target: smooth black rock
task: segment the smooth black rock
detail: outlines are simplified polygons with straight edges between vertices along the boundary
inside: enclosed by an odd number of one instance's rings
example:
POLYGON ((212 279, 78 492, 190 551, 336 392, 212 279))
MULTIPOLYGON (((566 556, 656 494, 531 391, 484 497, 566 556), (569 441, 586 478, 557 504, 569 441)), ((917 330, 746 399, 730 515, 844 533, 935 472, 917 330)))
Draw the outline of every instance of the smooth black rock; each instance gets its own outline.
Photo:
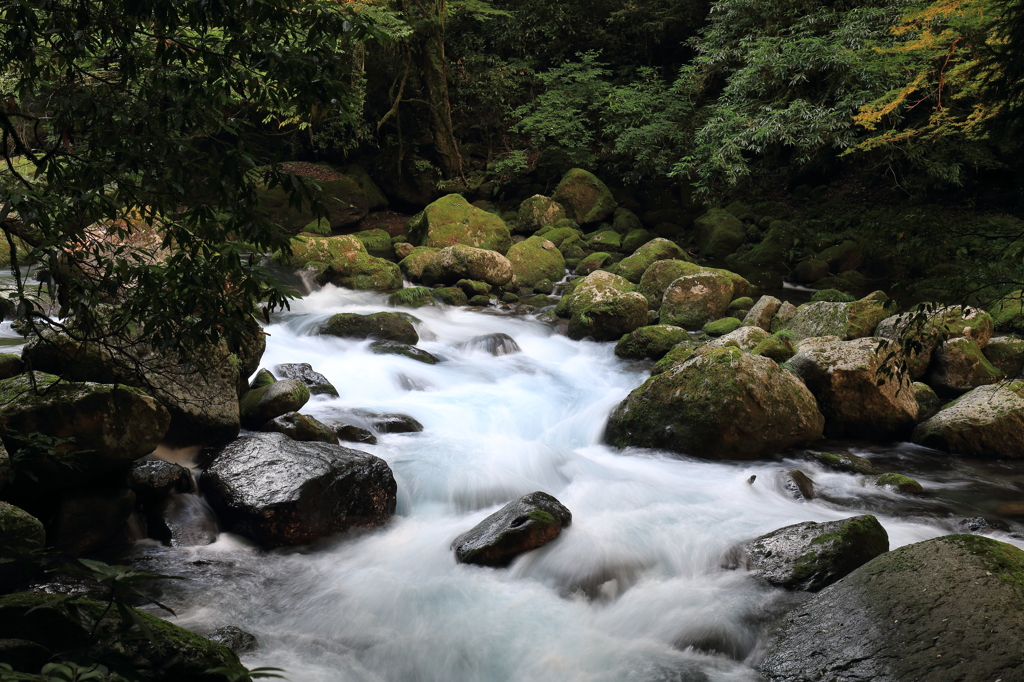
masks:
POLYGON ((309 363, 285 363, 274 366, 275 372, 287 379, 295 379, 300 381, 308 388, 311 395, 327 395, 335 397, 339 396, 338 391, 325 376, 313 370, 309 363))
POLYGON ((369 349, 373 354, 390 354, 403 356, 423 363, 433 365, 439 363, 440 359, 426 351, 412 345, 386 340, 379 340, 370 344, 369 349))
POLYGON ((560 535, 562 529, 569 526, 572 520, 571 512, 551 495, 538 491, 524 496, 508 504, 489 516, 472 529, 456 538, 452 545, 458 562, 497 567, 506 566, 521 554, 549 543, 560 535))
POLYGON ((207 638, 211 641, 226 646, 237 654, 252 652, 258 648, 258 643, 255 636, 235 626, 224 626, 213 631, 207 638))
POLYGON ((974 535, 951 535, 905 546, 879 556, 802 604, 785 618, 775 639, 759 667, 767 682, 986 682, 1024 680, 1024 619, 1020 587, 1024 582, 1024 552, 1010 545, 974 535))
POLYGON ((373 527, 383 524, 393 515, 396 504, 396 484, 390 469, 384 461, 370 454, 336 445, 316 442, 297 442, 280 433, 259 433, 239 439, 222 449, 201 478, 200 486, 227 528, 270 546, 302 545, 351 527, 373 527))
POLYGON ((173 493, 185 493, 194 492, 195 487, 192 475, 188 469, 177 464, 160 460, 134 461, 129 471, 127 478, 127 484, 136 494, 141 502, 162 498, 173 493))
POLYGON ((784 475, 784 484, 788 492, 796 499, 810 500, 815 498, 814 485, 813 480, 801 471, 796 469, 787 471, 784 475))
POLYGON ((372 445, 377 443, 377 437, 368 429, 351 424, 335 422, 329 425, 339 440, 350 442, 363 443, 372 445))
POLYGON ((521 348, 512 337, 504 333, 491 333, 493 334, 482 335, 471 338, 463 344, 463 347, 471 351, 479 351, 486 352, 495 356, 501 356, 521 352, 521 348))
POLYGON ((725 562, 727 568, 745 567, 760 579, 772 585, 792 590, 817 591, 833 583, 889 549, 888 534, 874 516, 864 515, 825 523, 805 522, 785 527, 741 544, 730 553, 725 562))
POLYGON ((422 432, 424 429, 423 425, 415 419, 407 415, 399 414, 386 414, 366 413, 365 416, 373 428, 379 433, 407 433, 422 432))

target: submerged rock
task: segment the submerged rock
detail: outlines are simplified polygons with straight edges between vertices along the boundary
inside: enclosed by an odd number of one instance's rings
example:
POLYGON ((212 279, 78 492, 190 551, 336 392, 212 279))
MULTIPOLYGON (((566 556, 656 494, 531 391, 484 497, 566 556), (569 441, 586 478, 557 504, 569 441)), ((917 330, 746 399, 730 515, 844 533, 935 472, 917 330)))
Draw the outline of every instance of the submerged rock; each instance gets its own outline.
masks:
POLYGON ((373 428, 379 433, 414 433, 421 432, 425 429, 422 424, 412 417, 404 414, 388 414, 366 413, 365 416, 373 428))
POLYGON ((477 351, 486 352, 494 356, 502 356, 521 352, 521 348, 512 337, 504 333, 495 333, 476 336, 470 339, 463 344, 464 348, 469 351, 477 351))
POLYGON ((341 313, 332 315, 319 333, 338 337, 363 339, 370 338, 393 341, 413 345, 419 341, 419 337, 411 322, 398 314, 384 312, 364 315, 352 313, 341 313))
POLYGON ((362 443, 372 445, 377 443, 377 439, 371 430, 356 425, 338 422, 334 422, 329 425, 340 441, 362 443))
POLYGON ((870 461, 865 458, 844 452, 839 453, 807 451, 806 457, 832 470, 855 474, 872 475, 876 473, 874 468, 870 461))
POLYGON ((651 378, 632 392, 610 415, 605 435, 607 443, 619 447, 635 446, 660 448, 711 459, 753 459, 766 454, 809 443, 821 438, 824 421, 812 395, 800 380, 767 358, 746 353, 737 348, 720 348, 696 354, 681 364, 651 378))
POLYGON ((286 379, 294 379, 300 381, 308 388, 311 395, 325 395, 338 397, 338 391, 325 376, 315 371, 309 363, 283 363, 275 366, 274 370, 286 379))
POLYGON ((546 544, 557 538, 563 529, 571 524, 572 514, 557 499, 543 492, 534 492, 511 502, 489 516, 472 529, 456 538, 452 545, 458 562, 497 567, 506 566, 521 554, 546 544))
POLYGON ((351 527, 376 527, 387 521, 396 509, 396 485, 391 470, 383 460, 363 452, 325 443, 293 441, 283 434, 261 433, 241 438, 220 451, 201 479, 200 486, 228 528, 269 546, 303 545, 351 527))
POLYGON ((1020 585, 1024 583, 1024 552, 1010 545, 974 535, 952 535, 905 546, 878 556, 810 599, 785 618, 776 639, 758 669, 769 682, 789 682, 821 680, 840 682, 927 682, 938 680, 1024 680, 1024 661, 1019 644, 1024 636, 1024 613, 1021 609, 1020 585))
POLYGON ((247 653, 254 651, 258 648, 258 643, 255 636, 235 626, 224 626, 213 631, 209 636, 210 641, 226 646, 237 654, 247 653))
POLYGON ((833 583, 889 549, 889 539, 885 530, 873 515, 863 515, 826 523, 806 522, 787 526, 739 545, 726 560, 729 567, 741 566, 748 569, 758 578, 771 585, 792 590, 818 591, 833 583))

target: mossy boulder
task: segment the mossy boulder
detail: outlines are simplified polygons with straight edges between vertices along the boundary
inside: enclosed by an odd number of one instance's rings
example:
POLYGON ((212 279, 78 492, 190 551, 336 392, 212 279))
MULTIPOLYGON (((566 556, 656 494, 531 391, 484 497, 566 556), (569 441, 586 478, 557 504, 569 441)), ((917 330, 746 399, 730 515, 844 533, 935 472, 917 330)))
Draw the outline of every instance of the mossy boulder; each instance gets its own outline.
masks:
POLYGON ((628 233, 623 237, 621 249, 623 253, 632 253, 647 243, 659 237, 658 234, 642 229, 638 229, 628 233))
POLYGON ((721 258, 732 253, 742 244, 746 241, 746 230, 742 222, 726 210, 718 208, 713 208, 697 218, 694 222, 694 236, 697 247, 702 255, 708 258, 721 258))
MULTIPOLYGON (((1024 368, 1024 339, 1007 336, 1001 336, 990 339, 983 351, 986 359, 1007 377, 1013 379, 1019 378, 1024 368)), ((2 360, 0 360, 0 367, 2 367, 2 360)))
POLYGON ((311 395, 307 386, 297 379, 283 379, 265 387, 249 391, 244 395, 239 404, 241 423, 246 429, 259 430, 269 421, 284 414, 296 412, 309 401, 311 395))
POLYGON ((499 252, 504 255, 511 245, 511 237, 508 228, 501 218, 471 205, 460 194, 450 194, 435 201, 410 220, 407 226, 410 242, 415 245, 442 248, 460 245, 499 252))
POLYGON ((440 362, 438 358, 426 351, 412 345, 388 340, 378 340, 370 344, 369 348, 370 352, 380 355, 399 355, 426 364, 434 365, 440 362))
MULTIPOLYGON (((761 355, 769 358, 781 364, 791 359, 796 353, 796 348, 790 334, 785 332, 779 332, 769 335, 765 332, 765 338, 754 347, 751 352, 757 355, 761 355)), ((764 330, 759 327, 749 327, 752 329, 764 330)))
POLYGON ((500 287, 509 283, 513 276, 513 268, 510 260, 497 251, 459 245, 441 249, 424 267, 421 278, 428 287, 437 284, 454 284, 460 280, 467 279, 485 282, 493 286, 500 287))
POLYGON ((548 227, 567 217, 565 210, 561 205, 552 199, 538 194, 523 201, 519 206, 515 228, 515 233, 532 234, 543 228, 548 227))
POLYGON ((637 290, 647 298, 650 310, 660 310, 665 292, 672 283, 680 277, 697 274, 703 271, 702 266, 683 260, 672 260, 659 259, 651 263, 645 270, 640 278, 637 290))
POLYGON ((632 392, 610 415, 604 440, 616 447, 636 446, 660 448, 711 459, 752 459, 791 447, 805 445, 821 438, 824 421, 812 395, 802 382, 770 359, 746 353, 737 348, 724 348, 696 354, 681 364, 653 377, 632 392))
MULTIPOLYGON (((370 203, 366 193, 355 179, 343 175, 323 164, 320 168, 329 175, 330 179, 317 178, 316 182, 322 190, 321 201, 328 214, 327 221, 331 228, 339 228, 357 223, 368 215, 370 203)), ((280 187, 262 189, 259 193, 259 207, 272 219, 290 232, 297 233, 310 223, 316 221, 317 217, 307 203, 300 208, 290 205, 287 193, 280 187)), ((298 175, 307 175, 301 170, 293 170, 298 175)))
POLYGON ((314 418, 297 412, 288 412, 267 421, 260 430, 264 432, 270 432, 283 433, 293 440, 307 442, 313 441, 334 444, 338 442, 337 436, 332 429, 314 418))
POLYGON ((434 305, 433 290, 426 287, 412 287, 402 289, 389 295, 388 300, 389 305, 396 307, 416 308, 427 306, 434 305))
POLYGON ((576 227, 565 224, 548 229, 540 230, 535 236, 541 236, 545 239, 554 243, 557 247, 561 247, 562 243, 570 239, 580 240, 583 233, 576 227))
POLYGON ((387 207, 388 201, 385 195, 363 167, 358 164, 350 164, 342 169, 343 173, 358 184, 363 191, 366 197, 369 209, 373 210, 387 207))
POLYGON ((399 261, 399 266, 403 274, 410 280, 414 282, 421 281, 424 269, 433 261, 440 249, 429 247, 415 247, 404 257, 399 261))
POLYGON ((633 284, 621 277, 602 270, 598 270, 583 278, 576 280, 570 290, 564 293, 557 306, 556 313, 563 317, 570 317, 578 312, 623 294, 633 292, 637 289, 633 284))
POLYGON ((690 359, 701 345, 697 342, 690 340, 684 340, 673 347, 659 360, 655 364, 651 370, 651 376, 661 374, 681 364, 690 359))
POLYGON ((949 397, 959 395, 980 386, 996 383, 1004 377, 1003 372, 989 362, 976 342, 968 337, 958 337, 946 341, 938 346, 933 353, 931 365, 926 381, 939 395, 949 397))
POLYGON ((886 531, 873 515, 864 515, 824 523, 804 522, 782 528, 739 545, 727 559, 728 566, 744 566, 758 579, 770 585, 790 590, 802 590, 816 592, 832 584, 873 559, 889 550, 889 539, 886 531))
POLYGON ((754 266, 780 269, 784 268, 794 244, 799 235, 796 226, 787 221, 776 220, 770 223, 769 228, 760 242, 747 252, 735 257, 736 262, 754 266))
POLYGON ((364 339, 368 338, 390 340, 402 343, 415 344, 420 338, 411 322, 398 314, 382 312, 371 314, 340 313, 332 316, 320 330, 321 334, 331 335, 346 338, 364 339))
POLYGON ((0 380, 7 379, 22 373, 25 368, 25 364, 21 356, 10 353, 0 353, 0 380))
POLYGON ((782 304, 780 300, 774 297, 765 295, 760 297, 749 310, 743 321, 744 326, 756 326, 766 331, 770 330, 772 320, 782 304))
POLYGON ((838 273, 855 270, 863 264, 863 254, 860 247, 855 241, 848 240, 824 250, 817 255, 816 259, 827 263, 831 272, 838 273))
POLYGON ((874 335, 896 341, 909 350, 908 357, 913 378, 921 379, 927 371, 934 351, 944 339, 967 337, 972 339, 983 349, 992 335, 994 325, 991 316, 983 310, 966 306, 926 307, 913 311, 887 317, 878 324, 874 335))
POLYGON ((942 406, 942 401, 931 387, 921 382, 914 382, 913 386, 914 390, 915 398, 918 404, 918 421, 921 422, 928 420, 938 412, 942 406))
POLYGON ((874 475, 876 471, 868 459, 845 452, 822 452, 808 451, 806 454, 808 458, 829 469, 841 472, 864 475, 874 475))
POLYGON ((611 256, 611 254, 604 252, 596 252, 581 260, 575 268, 575 274, 582 276, 588 275, 597 270, 602 269, 611 256))
POLYGON ((465 292, 457 287, 454 286, 450 287, 443 287, 432 290, 433 295, 435 299, 446 305, 453 306, 464 306, 468 305, 469 300, 465 292))
POLYGON ((671 260, 689 261, 690 259, 686 252, 675 243, 665 239, 655 238, 643 244, 631 255, 627 257, 614 266, 613 272, 636 284, 640 283, 644 275, 651 265, 658 261, 671 260))
POLYGON ((578 340, 589 336, 598 341, 614 341, 648 323, 648 311, 646 299, 640 294, 635 292, 628 292, 615 295, 584 307, 579 307, 572 313, 568 327, 568 337, 578 340))
POLYGON ((1024 635, 1024 552, 1010 545, 975 535, 950 535, 906 546, 884 553, 847 575, 845 579, 823 590, 785 617, 758 670, 768 682, 791 682, 797 680, 870 680, 878 682, 900 682, 908 680, 1015 680, 1024 672, 1019 643, 1024 635))
POLYGON ((362 242, 354 236, 348 235, 324 237, 303 232, 291 241, 291 254, 286 261, 299 267, 320 263, 325 267, 318 267, 317 281, 322 284, 328 283, 351 289, 377 291, 402 288, 402 273, 397 264, 368 254, 362 242))
POLYGON ((978 387, 945 406, 931 418, 917 426, 913 434, 913 441, 918 444, 952 453, 970 457, 1010 459, 1024 458, 1024 382, 1017 381, 1007 384, 1000 384, 978 387))
POLYGON ((733 284, 731 279, 721 274, 708 271, 703 271, 693 275, 682 276, 672 282, 665 291, 659 311, 661 323, 692 329, 699 329, 709 322, 721 318, 725 313, 733 297, 733 284))
POLYGON ((572 513, 552 496, 539 491, 524 496, 509 503, 454 540, 452 546, 457 562, 492 567, 505 567, 520 555, 556 540, 563 528, 570 526, 572 519, 572 513))
POLYGON ((131 670, 140 682, 229 682, 226 674, 207 672, 212 669, 239 666, 238 656, 228 648, 148 613, 130 607, 132 621, 126 621, 121 611, 103 602, 81 597, 69 602, 49 594, 19 593, 0 597, 0 639, 20 639, 36 643, 50 652, 53 661, 79 661, 83 659, 103 665, 112 670, 122 669, 131 670), (141 623, 152 637, 124 636, 135 623, 141 623))
POLYGON ((897 473, 886 473, 879 476, 875 481, 875 485, 881 487, 890 487, 902 493, 922 493, 924 489, 919 482, 907 476, 897 473))
POLYGON ((577 168, 573 168, 564 174, 551 198, 566 208, 567 215, 581 225, 600 222, 612 214, 617 204, 610 190, 603 182, 590 172, 577 168))
POLYGON ((565 265, 563 257, 555 245, 542 237, 531 237, 514 245, 508 250, 507 258, 511 264, 513 276, 512 281, 520 287, 532 287, 537 283, 544 280, 559 281, 565 274, 565 265))
POLYGON ((492 289, 491 285, 485 282, 466 279, 461 279, 454 285, 464 291, 466 295, 470 297, 483 295, 486 296, 490 294, 492 289))
POLYGON ((632 332, 621 337, 615 348, 615 354, 619 357, 627 359, 646 359, 659 360, 674 347, 682 342, 690 340, 689 333, 684 329, 667 325, 651 325, 641 327, 632 332))
POLYGON ((614 210, 612 224, 612 228, 621 235, 626 236, 633 232, 644 229, 643 223, 637 215, 627 208, 620 206, 614 210))
POLYGON ((709 322, 704 325, 702 329, 703 333, 709 336, 717 337, 726 335, 738 329, 742 326, 742 322, 738 319, 734 317, 727 317, 709 322))
POLYGON ((910 377, 896 366, 892 367, 893 376, 886 376, 880 371, 888 355, 899 352, 893 343, 874 337, 843 341, 835 337, 818 337, 800 343, 796 355, 787 362, 787 367, 804 382, 814 396, 825 419, 825 433, 831 437, 870 435, 875 438, 898 437, 909 433, 915 427, 918 408, 910 377))
POLYGON ((993 320, 995 329, 1000 331, 1020 333, 1024 333, 1024 290, 1017 290, 1003 297, 989 308, 989 312, 993 320))
POLYGON ((587 236, 585 243, 587 249, 593 251, 597 250, 609 252, 618 252, 622 250, 622 237, 616 232, 612 230, 603 230, 587 236))
POLYGON ((17 472, 35 477, 41 484, 56 488, 77 487, 100 476, 127 469, 132 461, 152 452, 163 439, 172 419, 166 408, 140 390, 121 385, 61 381, 58 377, 35 371, 0 381, 0 435, 8 452, 19 454, 13 458, 17 472), (40 437, 68 440, 50 449, 35 442, 40 437))
POLYGON ((32 574, 32 557, 30 552, 41 551, 46 543, 46 534, 42 523, 35 517, 16 506, 0 501, 0 591, 8 591, 25 582, 32 574))
MULTIPOLYGON (((729 332, 704 344, 697 352, 702 352, 716 348, 724 348, 728 346, 736 347, 748 352, 752 352, 769 336, 767 332, 755 327, 738 327, 729 332)), ((722 318, 726 320, 735 318, 722 318)))
POLYGON ((795 265, 793 269, 793 278, 799 283, 812 284, 827 277, 829 273, 829 266, 827 262, 811 258, 800 262, 795 265))
POLYGON ((856 301, 843 303, 821 302, 806 303, 798 306, 794 315, 777 329, 773 324, 772 331, 786 329, 792 331, 798 340, 814 337, 833 336, 846 340, 871 336, 878 325, 886 317, 886 303, 877 300, 864 298, 856 301))
POLYGON ((367 251, 382 252, 392 252, 392 246, 391 237, 387 231, 380 229, 372 229, 351 233, 351 236, 357 239, 363 244, 367 251))

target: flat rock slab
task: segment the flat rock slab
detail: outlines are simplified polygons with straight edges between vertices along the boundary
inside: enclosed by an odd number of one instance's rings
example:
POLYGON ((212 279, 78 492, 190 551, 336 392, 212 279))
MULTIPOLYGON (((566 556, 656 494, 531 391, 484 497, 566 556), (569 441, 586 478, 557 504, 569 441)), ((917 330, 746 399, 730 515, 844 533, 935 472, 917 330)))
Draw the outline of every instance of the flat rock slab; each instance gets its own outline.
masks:
POLYGON ((200 485, 228 528, 270 546, 302 545, 351 527, 374 527, 382 524, 394 514, 396 503, 396 484, 390 469, 384 461, 365 452, 320 442, 297 442, 280 433, 260 433, 238 439, 223 449, 201 478, 200 485))
POLYGON ((768 682, 990 682, 1024 680, 1024 598, 1021 591, 1024 580, 1024 552, 1010 545, 974 535, 950 535, 906 546, 879 556, 816 595, 786 617, 776 639, 759 667, 768 682))
POLYGON ((817 591, 835 582, 855 569, 887 551, 889 547, 888 534, 874 516, 864 515, 825 523, 805 522, 785 527, 743 543, 735 549, 729 561, 730 567, 741 565, 747 567, 755 576, 771 585, 793 590, 817 591))
POLYGON ((570 511, 551 495, 541 492, 534 492, 509 503, 455 540, 452 546, 458 562, 497 567, 506 566, 521 554, 546 544, 557 538, 563 529, 571 524, 572 516, 570 511))

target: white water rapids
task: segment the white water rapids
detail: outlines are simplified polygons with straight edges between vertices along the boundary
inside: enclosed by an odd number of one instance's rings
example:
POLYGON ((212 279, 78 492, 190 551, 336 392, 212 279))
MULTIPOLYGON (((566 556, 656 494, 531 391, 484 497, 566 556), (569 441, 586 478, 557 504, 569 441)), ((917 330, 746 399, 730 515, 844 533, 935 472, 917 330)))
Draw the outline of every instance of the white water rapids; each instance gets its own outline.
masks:
MULTIPOLYGON (((649 365, 624 362, 613 355, 614 344, 570 341, 539 321, 456 309, 414 309, 421 347, 445 361, 432 367, 401 356, 370 354, 369 342, 314 335, 316 327, 334 313, 390 311, 384 295, 328 287, 300 299, 271 325, 263 366, 304 361, 331 380, 341 397, 316 397, 301 411, 328 422, 351 408, 411 415, 426 427, 422 433, 380 435, 378 445, 343 444, 380 456, 391 466, 398 484, 398 513, 386 526, 372 531, 345 534, 301 551, 264 551, 229 533, 207 547, 148 549, 155 569, 194 578, 171 586, 178 624, 203 632, 231 624, 257 635, 261 648, 242 658, 248 666, 279 666, 293 682, 624 682, 759 679, 753 669, 767 623, 792 596, 759 586, 745 572, 720 569, 722 555, 735 543, 796 522, 830 520, 874 512, 888 531, 892 548, 953 531, 931 516, 908 514, 904 496, 874 486, 867 477, 829 472, 797 460, 719 463, 652 451, 610 449, 600 443, 607 415, 626 394, 646 379, 649 365), (573 522, 554 543, 521 557, 506 570, 456 564, 451 541, 508 501, 537 489, 552 494, 573 512, 573 522), (796 465, 807 471, 830 501, 797 501, 786 493, 780 473, 796 465), (523 352, 499 357, 461 347, 470 337, 497 332, 512 336, 523 352)), ((975 480, 961 472, 916 473, 928 490, 961 490, 975 480)), ((893 446, 887 450, 897 458, 910 446, 893 446)))

